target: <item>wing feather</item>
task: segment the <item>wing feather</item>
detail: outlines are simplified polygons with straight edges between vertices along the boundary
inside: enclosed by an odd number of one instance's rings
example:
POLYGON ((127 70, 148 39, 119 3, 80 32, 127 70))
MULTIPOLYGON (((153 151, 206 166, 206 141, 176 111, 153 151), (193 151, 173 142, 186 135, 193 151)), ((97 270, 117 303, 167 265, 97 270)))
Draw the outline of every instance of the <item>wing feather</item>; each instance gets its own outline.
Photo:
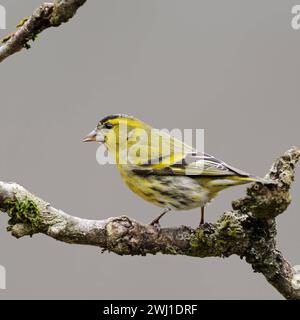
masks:
POLYGON ((233 167, 218 159, 210 155, 205 153, 195 152, 189 152, 180 160, 170 165, 156 166, 158 165, 145 164, 141 166, 133 168, 133 171, 138 174, 147 175, 170 175, 193 176, 237 176, 248 177, 249 174, 233 167))

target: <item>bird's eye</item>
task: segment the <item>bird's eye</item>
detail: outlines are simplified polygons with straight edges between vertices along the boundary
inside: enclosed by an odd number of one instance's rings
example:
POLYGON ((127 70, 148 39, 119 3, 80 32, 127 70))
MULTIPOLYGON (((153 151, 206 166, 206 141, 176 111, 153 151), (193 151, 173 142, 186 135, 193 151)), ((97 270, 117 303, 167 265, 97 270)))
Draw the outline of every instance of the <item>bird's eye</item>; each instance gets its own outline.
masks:
POLYGON ((110 123, 105 123, 104 128, 109 129, 110 129, 114 126, 110 123))

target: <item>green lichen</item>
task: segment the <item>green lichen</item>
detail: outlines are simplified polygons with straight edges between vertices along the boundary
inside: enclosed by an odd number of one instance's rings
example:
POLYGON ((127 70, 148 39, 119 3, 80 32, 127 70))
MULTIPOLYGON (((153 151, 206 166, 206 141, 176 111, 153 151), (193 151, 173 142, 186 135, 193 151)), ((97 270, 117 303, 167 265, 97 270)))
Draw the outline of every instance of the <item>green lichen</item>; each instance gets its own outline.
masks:
POLYGON ((40 211, 37 205, 33 200, 26 197, 21 200, 17 198, 13 199, 8 199, 4 200, 3 205, 3 210, 7 213, 10 218, 9 223, 10 225, 14 225, 20 223, 31 225, 33 228, 37 227, 40 221, 40 211))
POLYGON ((233 229, 229 229, 227 233, 228 236, 231 237, 236 237, 237 235, 237 230, 233 229))
MULTIPOLYGON (((15 32, 12 33, 2 38, 0 41, 1 44, 5 44, 6 42, 10 40, 15 33, 15 32)), ((20 21, 16 26, 17 30, 18 29, 24 25, 28 20, 30 18, 26 17, 21 20, 20 21)), ((24 46, 26 47, 26 43, 24 46)), ((34 37, 35 39, 35 36, 34 37)))
POLYGON ((192 249, 197 250, 202 250, 200 251, 204 253, 203 254, 209 255, 209 252, 214 248, 216 244, 215 237, 214 233, 211 233, 211 230, 207 230, 200 228, 195 231, 195 234, 191 237, 190 241, 190 245, 192 249))
POLYGON ((164 250, 164 253, 173 255, 177 255, 178 253, 176 248, 170 245, 167 245, 164 250))
POLYGON ((29 17, 24 17, 24 18, 20 20, 18 24, 17 23, 16 28, 19 28, 23 26, 29 19, 29 17))
POLYGON ((220 230, 224 230, 228 228, 229 227, 231 222, 230 219, 223 218, 225 219, 220 220, 220 230))
POLYGON ((233 238, 237 238, 241 235, 243 234, 243 230, 239 220, 238 220, 230 214, 228 213, 229 214, 224 214, 218 222, 219 227, 218 230, 221 235, 226 238, 228 237, 233 238))
POLYGON ((4 44, 8 41, 10 40, 14 33, 12 33, 6 36, 1 39, 0 38, 0 43, 3 44, 4 44))
POLYGON ((198 248, 200 243, 203 241, 204 237, 204 230, 202 229, 197 229, 194 235, 191 237, 190 244, 192 248, 198 248))
MULTIPOLYGON (((31 41, 35 41, 36 40, 38 36, 38 32, 31 35, 30 36, 30 37, 23 45, 24 48, 29 49, 31 48, 31 45, 27 42, 31 41)), ((16 32, 14 32, 10 34, 1 39, 0 42, 1 44, 5 44, 8 41, 14 36, 16 32)), ((24 17, 24 18, 20 20, 20 21, 16 26, 17 29, 21 28, 29 19, 29 17, 24 17)))
POLYGON ((222 256, 223 248, 223 247, 226 243, 226 241, 217 237, 216 230, 207 229, 209 230, 207 230, 200 228, 195 231, 195 234, 191 237, 190 244, 192 250, 196 256, 204 257, 211 256, 222 256))
POLYGON ((239 251, 244 249, 242 247, 238 248, 234 245, 240 242, 239 241, 244 239, 244 232, 242 224, 242 220, 246 217, 238 216, 231 212, 226 212, 219 220, 216 224, 207 224, 197 229, 190 239, 190 243, 192 254, 199 256, 228 256, 239 251))
POLYGON ((216 246, 219 247, 225 245, 226 245, 226 240, 222 239, 216 239, 216 246))

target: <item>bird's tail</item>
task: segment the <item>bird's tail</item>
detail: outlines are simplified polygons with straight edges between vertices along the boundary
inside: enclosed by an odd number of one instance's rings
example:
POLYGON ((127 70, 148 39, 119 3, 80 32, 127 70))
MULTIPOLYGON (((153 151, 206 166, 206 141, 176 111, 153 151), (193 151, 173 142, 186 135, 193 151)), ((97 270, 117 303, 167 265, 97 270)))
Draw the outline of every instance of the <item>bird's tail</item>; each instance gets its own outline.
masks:
POLYGON ((277 184, 276 181, 269 179, 259 177, 255 176, 236 176, 235 175, 234 180, 240 181, 241 184, 245 183, 258 182, 259 182, 265 185, 272 185, 277 184))

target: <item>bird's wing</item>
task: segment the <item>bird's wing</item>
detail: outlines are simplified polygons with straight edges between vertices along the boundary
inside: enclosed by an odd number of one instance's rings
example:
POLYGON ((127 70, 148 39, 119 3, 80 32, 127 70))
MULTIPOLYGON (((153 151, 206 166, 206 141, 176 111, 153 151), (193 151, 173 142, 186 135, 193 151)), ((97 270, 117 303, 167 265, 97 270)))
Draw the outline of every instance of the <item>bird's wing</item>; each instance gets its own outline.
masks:
POLYGON ((185 154, 182 158, 174 163, 165 165, 154 165, 147 163, 134 168, 133 167, 133 171, 138 174, 147 175, 163 175, 196 176, 241 176, 246 177, 250 176, 247 173, 228 165, 222 161, 217 159, 209 154, 197 152, 190 152, 185 154))
MULTIPOLYGON (((174 163, 176 163, 186 156, 185 155, 194 151, 194 149, 188 145, 165 132, 157 129, 152 129, 156 131, 151 132, 151 138, 146 135, 142 136, 146 139, 141 139, 141 136, 138 131, 134 131, 138 136, 138 143, 134 143, 134 145, 128 149, 128 162, 133 166, 142 166, 148 170, 153 169, 162 169, 174 163)), ((136 140, 135 136, 131 136, 135 139, 132 140, 136 140)))
POLYGON ((181 170, 186 172, 191 175, 218 176, 238 175, 239 176, 250 176, 247 173, 233 167, 225 163, 225 162, 205 153, 195 152, 197 153, 188 153, 182 160, 177 163, 174 163, 171 167, 179 168, 179 172, 181 170))
POLYGON ((190 176, 239 176, 248 177, 248 174, 228 165, 222 161, 208 154, 197 151, 190 146, 162 131, 158 130, 153 141, 151 140, 150 146, 147 140, 139 143, 140 156, 138 157, 134 154, 130 161, 132 167, 131 170, 136 173, 142 175, 167 175, 190 176))

